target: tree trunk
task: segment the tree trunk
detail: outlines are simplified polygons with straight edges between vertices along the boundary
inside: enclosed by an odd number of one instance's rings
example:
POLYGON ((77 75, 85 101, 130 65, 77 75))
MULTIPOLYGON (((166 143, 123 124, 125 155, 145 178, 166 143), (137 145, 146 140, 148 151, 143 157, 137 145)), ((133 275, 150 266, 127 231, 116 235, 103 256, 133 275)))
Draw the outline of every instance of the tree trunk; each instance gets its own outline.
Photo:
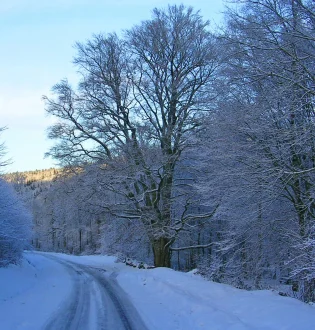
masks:
MULTIPOLYGON (((159 184, 158 191, 158 199, 155 190, 151 195, 147 195, 146 203, 146 207, 148 210, 150 215, 145 217, 146 219, 150 218, 152 219, 147 228, 149 233, 150 240, 154 255, 154 265, 157 267, 171 267, 171 253, 170 251, 171 241, 169 229, 171 224, 171 203, 174 167, 173 162, 169 162, 163 166, 163 177, 159 184), (164 236, 159 237, 163 231, 166 232, 164 236)), ((151 187, 152 192, 153 191, 155 187, 151 187)), ((149 224, 144 221, 145 226, 149 224)))
POLYGON ((171 256, 169 247, 168 243, 170 242, 170 239, 163 237, 159 237, 161 238, 156 239, 152 242, 152 246, 154 255, 154 266, 157 267, 166 267, 170 268, 171 266, 171 256))

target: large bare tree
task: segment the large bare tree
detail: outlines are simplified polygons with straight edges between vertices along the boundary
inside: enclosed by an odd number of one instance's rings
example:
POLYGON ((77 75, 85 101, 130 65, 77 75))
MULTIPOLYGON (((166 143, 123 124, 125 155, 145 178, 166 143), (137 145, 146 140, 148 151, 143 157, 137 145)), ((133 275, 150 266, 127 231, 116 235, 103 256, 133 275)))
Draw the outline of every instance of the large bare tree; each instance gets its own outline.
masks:
MULTIPOLYGON (((78 87, 75 91, 65 79, 53 87, 56 98, 45 98, 47 112, 59 118, 59 122, 49 128, 49 137, 58 141, 48 154, 57 159, 64 165, 80 165, 93 162, 103 167, 108 178, 107 183, 102 186, 124 197, 126 207, 112 210, 118 217, 142 220, 153 249, 156 266, 170 266, 170 248, 178 234, 193 217, 188 211, 188 202, 178 217, 174 219, 171 212, 174 207, 174 177, 175 169, 193 132, 197 130, 208 108, 211 87, 219 61, 214 39, 207 29, 209 23, 204 21, 198 12, 183 6, 170 6, 164 10, 155 9, 151 20, 145 21, 126 32, 125 36, 122 40, 114 34, 104 36, 100 34, 84 44, 77 43, 78 53, 74 61, 77 66, 82 78, 78 87)), ((210 217, 212 210, 202 217, 210 217)))

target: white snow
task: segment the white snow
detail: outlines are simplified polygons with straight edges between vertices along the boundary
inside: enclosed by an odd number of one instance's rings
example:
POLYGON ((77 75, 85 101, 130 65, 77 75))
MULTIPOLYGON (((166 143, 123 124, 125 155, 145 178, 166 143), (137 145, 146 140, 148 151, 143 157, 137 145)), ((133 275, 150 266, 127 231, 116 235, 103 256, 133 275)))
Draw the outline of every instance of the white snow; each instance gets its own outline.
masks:
POLYGON ((11 265, 7 268, 0 268, 0 329, 10 330, 23 329, 35 330, 36 329, 42 329, 44 324, 52 314, 57 312, 62 303, 70 293, 72 286, 70 277, 64 267, 47 259, 39 254, 29 253, 25 253, 25 258, 20 266, 11 265))
MULTIPOLYGON (((248 291, 236 289, 230 286, 207 281, 199 276, 192 273, 183 273, 164 268, 145 270, 135 269, 120 263, 115 263, 115 258, 106 256, 85 256, 79 257, 60 254, 52 254, 61 258, 78 263, 106 269, 108 274, 115 276, 118 282, 127 293, 147 325, 148 329, 181 330, 203 329, 220 330, 242 330, 246 329, 265 330, 315 330, 315 308, 292 298, 278 296, 277 292, 267 291, 248 291)), ((0 329, 41 329, 48 318, 58 310, 71 288, 70 278, 66 270, 59 264, 46 258, 40 254, 34 253, 25 253, 27 260, 20 266, 13 266, 0 270, 0 329)))

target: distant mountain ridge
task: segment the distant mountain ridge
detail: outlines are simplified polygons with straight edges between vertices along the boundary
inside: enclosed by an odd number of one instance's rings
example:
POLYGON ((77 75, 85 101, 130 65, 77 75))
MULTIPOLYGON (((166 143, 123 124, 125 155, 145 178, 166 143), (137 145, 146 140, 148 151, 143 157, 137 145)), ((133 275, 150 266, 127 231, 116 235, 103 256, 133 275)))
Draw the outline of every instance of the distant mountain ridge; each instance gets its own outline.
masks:
POLYGON ((13 172, 1 175, 2 178, 6 181, 11 183, 22 184, 30 185, 34 182, 52 181, 61 173, 61 169, 54 168, 51 168, 47 169, 29 171, 17 172, 13 172))
POLYGON ((61 173, 63 169, 52 168, 48 168, 50 169, 45 169, 29 171, 19 172, 14 172, 1 175, 0 177, 12 185, 16 192, 20 195, 22 199, 26 204, 31 205, 33 200, 41 193, 48 190, 53 184, 61 173))

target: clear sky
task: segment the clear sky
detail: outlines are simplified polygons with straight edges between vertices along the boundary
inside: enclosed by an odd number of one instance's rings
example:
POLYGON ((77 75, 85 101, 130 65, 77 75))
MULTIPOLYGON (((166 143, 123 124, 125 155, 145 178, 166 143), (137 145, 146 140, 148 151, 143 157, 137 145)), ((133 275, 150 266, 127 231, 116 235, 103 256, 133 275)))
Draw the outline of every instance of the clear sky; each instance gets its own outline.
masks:
POLYGON ((8 1, 0 1, 0 40, 1 44, 0 59, 0 127, 7 126, 7 130, 1 134, 0 141, 4 141, 8 150, 8 155, 15 162, 7 168, 8 172, 40 169, 52 167, 55 163, 51 158, 44 159, 44 154, 53 143, 46 138, 46 129, 54 119, 45 114, 42 96, 49 95, 52 86, 64 78, 68 78, 70 82, 76 81, 75 69, 72 63, 72 59, 75 54, 73 46, 76 41, 84 42, 94 34, 101 33, 120 32, 142 21, 150 18, 152 9, 156 7, 161 8, 165 7, 169 4, 179 4, 190 5, 199 10, 204 18, 213 22, 219 22, 224 8, 222 0, 95 0, 12 0, 8 1))

